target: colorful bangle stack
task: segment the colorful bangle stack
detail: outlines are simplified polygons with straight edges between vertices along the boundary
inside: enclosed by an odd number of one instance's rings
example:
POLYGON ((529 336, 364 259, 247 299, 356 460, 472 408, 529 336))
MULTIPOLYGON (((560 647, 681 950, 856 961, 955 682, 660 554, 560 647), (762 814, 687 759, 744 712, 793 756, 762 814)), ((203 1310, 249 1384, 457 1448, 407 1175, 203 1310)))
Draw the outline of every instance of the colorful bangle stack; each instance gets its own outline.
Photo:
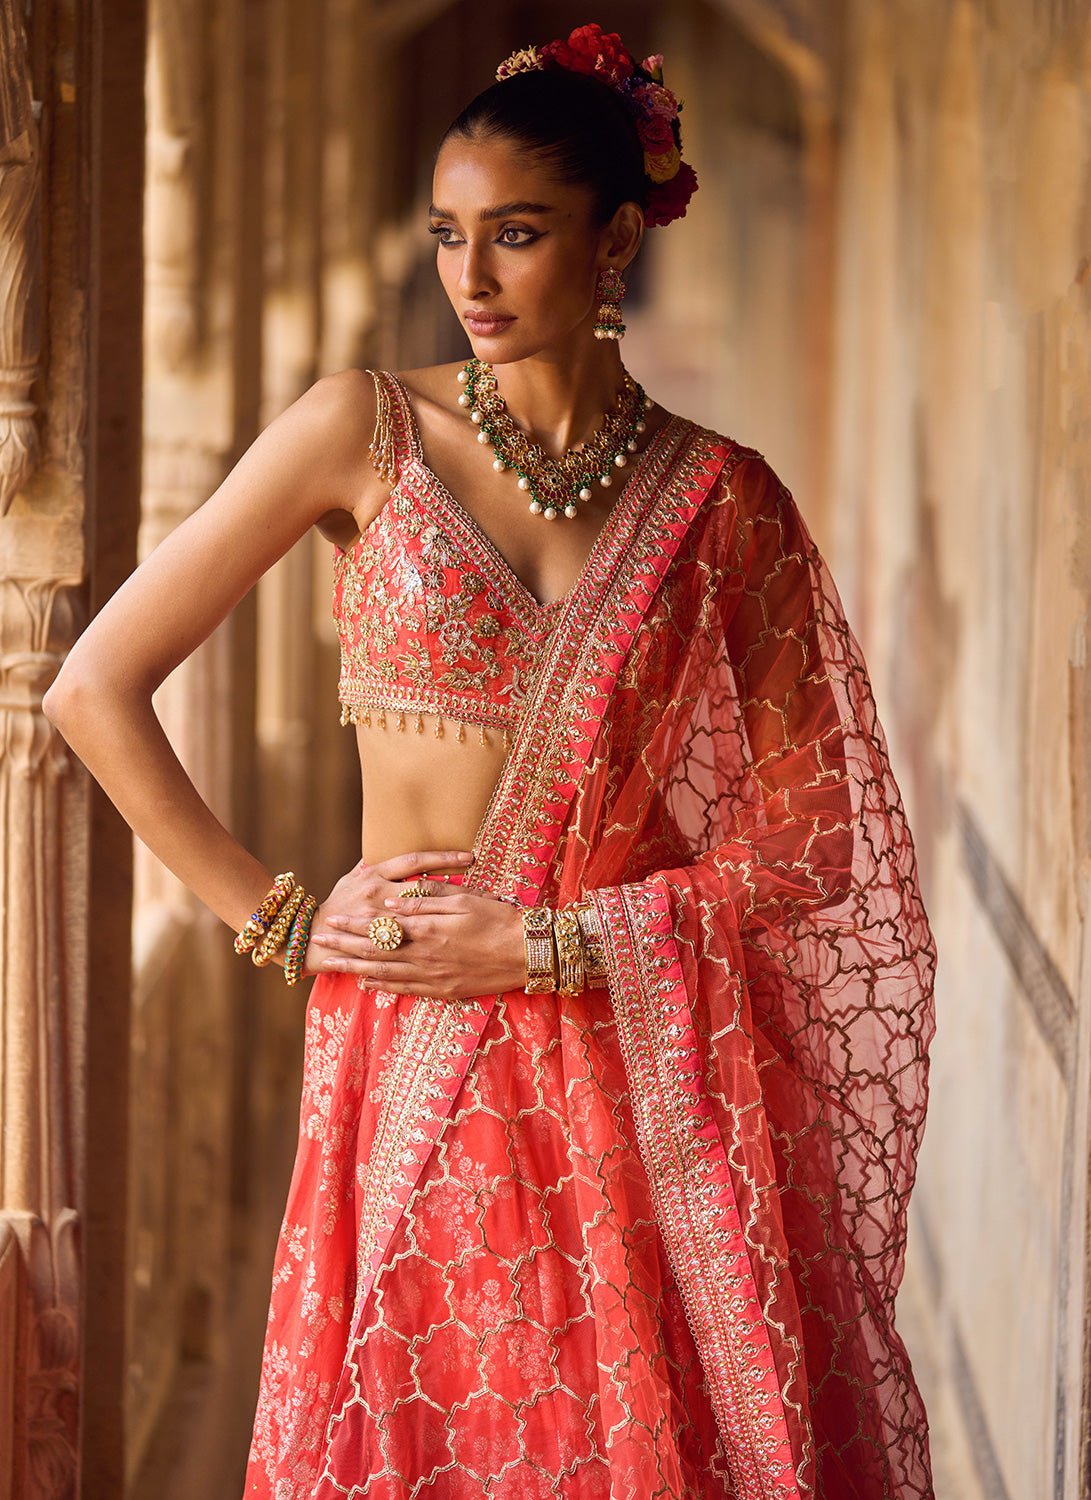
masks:
POLYGON ((524 908, 522 913, 527 973, 525 991, 528 995, 555 991, 565 997, 577 995, 587 988, 603 988, 608 984, 605 943, 597 910, 589 901, 573 907, 555 910, 545 907, 524 908))
POLYGON ((257 967, 267 966, 287 941, 292 923, 305 897, 306 893, 302 887, 296 886, 286 899, 262 941, 252 953, 252 960, 257 967))
POLYGON ((296 883, 294 874, 287 872, 278 876, 270 890, 234 940, 235 951, 241 955, 250 954, 254 964, 260 968, 267 965, 285 948, 285 978, 288 985, 295 985, 302 974, 302 967, 308 944, 311 924, 319 902, 296 883))

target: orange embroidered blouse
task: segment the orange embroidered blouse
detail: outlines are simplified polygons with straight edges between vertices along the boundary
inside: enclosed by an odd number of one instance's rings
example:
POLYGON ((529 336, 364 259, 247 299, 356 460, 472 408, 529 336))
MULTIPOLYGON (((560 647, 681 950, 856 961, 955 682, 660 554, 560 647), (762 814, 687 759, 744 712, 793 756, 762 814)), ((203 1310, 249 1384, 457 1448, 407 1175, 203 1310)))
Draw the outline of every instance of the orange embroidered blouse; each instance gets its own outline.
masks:
POLYGON ((388 503, 352 547, 338 555, 335 571, 334 613, 341 644, 340 698, 343 722, 371 722, 372 712, 384 726, 386 713, 398 714, 398 728, 405 728, 405 715, 415 716, 420 731, 424 712, 437 715, 437 736, 446 718, 458 722, 458 738, 464 737, 464 724, 477 725, 483 742, 488 728, 510 737, 565 600, 539 605, 481 530, 424 463, 420 440, 405 389, 393 375, 377 373, 391 399, 398 477, 388 503))

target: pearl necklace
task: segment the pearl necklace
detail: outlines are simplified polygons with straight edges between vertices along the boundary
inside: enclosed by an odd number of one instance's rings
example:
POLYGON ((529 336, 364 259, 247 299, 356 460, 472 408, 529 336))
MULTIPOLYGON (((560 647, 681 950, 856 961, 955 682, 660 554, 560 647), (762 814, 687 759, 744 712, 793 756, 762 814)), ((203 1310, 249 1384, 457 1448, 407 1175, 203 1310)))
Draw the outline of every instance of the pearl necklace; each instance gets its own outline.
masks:
POLYGON ((654 404, 626 371, 617 403, 602 427, 586 443, 567 450, 559 460, 549 457, 539 444, 520 430, 508 413, 491 364, 472 358, 456 377, 464 388, 457 401, 479 428, 478 442, 493 447, 495 471, 513 470, 518 476, 517 488, 530 495, 529 510, 552 521, 560 512, 570 519, 578 514, 577 501, 590 502, 595 479, 605 489, 613 484, 613 469, 623 470, 638 447, 637 438, 647 430, 644 415, 654 404))

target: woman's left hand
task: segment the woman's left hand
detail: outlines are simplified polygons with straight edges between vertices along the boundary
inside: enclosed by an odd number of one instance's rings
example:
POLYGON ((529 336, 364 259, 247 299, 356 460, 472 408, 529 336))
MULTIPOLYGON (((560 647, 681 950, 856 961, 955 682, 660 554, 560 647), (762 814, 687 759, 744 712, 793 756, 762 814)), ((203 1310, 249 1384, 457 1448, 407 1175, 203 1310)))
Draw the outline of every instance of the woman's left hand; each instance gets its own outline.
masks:
POLYGON ((415 875, 409 866, 423 858, 411 855, 354 871, 352 900, 336 901, 344 882, 338 883, 311 938, 307 969, 314 973, 352 973, 380 990, 454 1000, 521 989, 526 980, 523 932, 519 909, 470 885, 458 885, 415 875), (368 928, 381 915, 395 919, 404 934, 398 948, 381 949, 369 938, 368 928), (428 895, 402 897, 391 881, 407 882, 426 888, 428 895), (315 948, 328 951, 329 957, 317 956, 315 948))

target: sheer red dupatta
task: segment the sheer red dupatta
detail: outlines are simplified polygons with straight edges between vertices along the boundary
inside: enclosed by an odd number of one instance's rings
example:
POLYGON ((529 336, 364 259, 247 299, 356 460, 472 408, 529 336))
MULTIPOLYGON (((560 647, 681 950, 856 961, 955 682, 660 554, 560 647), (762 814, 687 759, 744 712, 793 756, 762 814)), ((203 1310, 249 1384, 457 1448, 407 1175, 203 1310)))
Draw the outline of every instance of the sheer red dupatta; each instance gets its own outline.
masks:
POLYGON ((609 940, 611 990, 642 1161, 708 1379, 737 1495, 929 1496, 926 1419, 892 1315, 902 1271, 907 1207, 923 1120, 934 957, 909 838, 862 661, 830 581, 791 499, 759 457, 711 449, 725 466, 670 546, 648 546, 605 606, 563 693, 543 679, 525 734, 539 737, 534 756, 514 759, 502 791, 510 809, 484 843, 506 885, 523 898, 565 903, 593 891, 609 940))

